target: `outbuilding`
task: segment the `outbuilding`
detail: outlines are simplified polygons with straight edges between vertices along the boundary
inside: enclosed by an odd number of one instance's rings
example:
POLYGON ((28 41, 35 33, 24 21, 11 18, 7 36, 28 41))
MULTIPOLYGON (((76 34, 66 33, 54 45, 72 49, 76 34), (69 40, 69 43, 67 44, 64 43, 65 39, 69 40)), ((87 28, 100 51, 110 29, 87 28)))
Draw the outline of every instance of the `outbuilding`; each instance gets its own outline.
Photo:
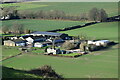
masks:
POLYGON ((36 42, 35 44, 34 42, 34 47, 44 47, 49 45, 53 45, 52 44, 51 42, 36 42))
POLYGON ((4 45, 7 46, 16 46, 14 41, 9 40, 5 40, 7 41, 4 41, 4 45))
POLYGON ((6 40, 4 41, 4 45, 9 46, 25 46, 26 45, 26 41, 24 40, 17 39, 15 40, 6 40))

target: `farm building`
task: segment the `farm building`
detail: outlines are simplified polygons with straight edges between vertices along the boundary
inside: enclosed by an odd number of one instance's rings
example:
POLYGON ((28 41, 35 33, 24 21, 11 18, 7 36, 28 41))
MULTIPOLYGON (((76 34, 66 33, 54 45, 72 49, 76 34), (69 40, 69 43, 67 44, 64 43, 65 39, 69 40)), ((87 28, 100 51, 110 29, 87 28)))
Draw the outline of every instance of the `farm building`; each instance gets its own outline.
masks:
POLYGON ((46 40, 46 38, 38 36, 32 36, 34 37, 29 37, 25 39, 25 40, 29 41, 26 43, 31 44, 37 42, 42 42, 46 40))
POLYGON ((55 54, 60 54, 61 53, 60 49, 52 48, 48 48, 47 50, 47 54, 52 54, 50 53, 55 54))
POLYGON ((49 32, 45 32, 38 31, 28 34, 27 35, 40 36, 42 36, 47 38, 54 37, 52 38, 58 37, 63 39, 67 39, 68 38, 68 34, 61 33, 49 32))
POLYGON ((34 47, 44 47, 49 45, 53 45, 52 44, 51 42, 36 42, 35 44, 34 42, 34 47))
POLYGON ((15 40, 8 40, 4 41, 4 45, 9 46, 25 46, 26 45, 26 41, 24 40, 17 39, 15 40))
POLYGON ((10 40, 6 40, 5 42, 4 40, 4 45, 9 46, 15 46, 15 42, 14 42, 10 40))
POLYGON ((110 41, 108 40, 99 40, 97 41, 88 41, 88 44, 96 44, 94 45, 99 46, 110 43, 110 41))

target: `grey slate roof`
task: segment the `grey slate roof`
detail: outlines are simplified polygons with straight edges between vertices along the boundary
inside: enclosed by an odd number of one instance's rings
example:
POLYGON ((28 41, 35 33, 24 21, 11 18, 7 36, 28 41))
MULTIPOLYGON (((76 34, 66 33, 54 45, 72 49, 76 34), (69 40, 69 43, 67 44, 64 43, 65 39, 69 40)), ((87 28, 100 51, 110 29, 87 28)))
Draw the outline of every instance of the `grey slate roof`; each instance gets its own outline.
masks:
POLYGON ((64 33, 59 33, 51 32, 47 32, 37 31, 29 34, 36 34, 45 35, 56 36, 60 36, 64 33))

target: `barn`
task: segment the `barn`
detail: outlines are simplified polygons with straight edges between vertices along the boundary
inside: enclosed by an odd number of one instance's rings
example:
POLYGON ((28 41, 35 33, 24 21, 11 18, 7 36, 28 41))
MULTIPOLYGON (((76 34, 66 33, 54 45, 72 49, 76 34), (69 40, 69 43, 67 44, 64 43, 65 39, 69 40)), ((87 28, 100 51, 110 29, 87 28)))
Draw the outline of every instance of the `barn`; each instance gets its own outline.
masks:
POLYGON ((61 33, 49 32, 36 31, 34 32, 33 32, 29 34, 26 35, 30 35, 37 36, 42 36, 48 38, 53 37, 54 38, 58 37, 62 39, 67 39, 68 38, 68 34, 61 33))

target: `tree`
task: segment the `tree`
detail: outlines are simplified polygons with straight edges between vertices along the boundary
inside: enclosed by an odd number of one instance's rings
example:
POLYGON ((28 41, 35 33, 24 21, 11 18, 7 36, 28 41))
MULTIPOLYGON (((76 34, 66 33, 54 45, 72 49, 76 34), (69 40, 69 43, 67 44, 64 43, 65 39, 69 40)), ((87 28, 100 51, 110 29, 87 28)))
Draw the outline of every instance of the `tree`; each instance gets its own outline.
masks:
POLYGON ((62 47, 65 49, 71 50, 69 49, 74 49, 75 47, 74 43, 70 42, 66 41, 68 42, 63 43, 62 47))
POLYGON ((87 42, 85 41, 83 42, 81 42, 80 46, 80 50, 86 52, 87 42))
POLYGON ((16 34, 20 34, 24 32, 24 26, 23 25, 18 23, 14 23, 12 29, 12 31, 16 34))
POLYGON ((2 16, 10 15, 9 16, 11 17, 9 18, 15 19, 13 18, 18 18, 18 11, 14 8, 16 7, 3 7, 0 11, 2 11, 2 16))
POLYGON ((89 12, 89 19, 95 21, 101 21, 102 22, 106 21, 108 16, 105 10, 104 9, 100 9, 100 10, 96 8, 92 8, 89 12))
POLYGON ((59 80, 60 79, 62 79, 62 76, 57 73, 56 73, 54 69, 52 69, 52 67, 48 65, 45 65, 37 69, 34 69, 28 72, 30 73, 42 76, 45 78, 55 78, 59 80))
POLYGON ((2 28, 2 32, 5 34, 7 34, 9 30, 8 26, 3 26, 2 28))
POLYGON ((89 19, 95 21, 97 21, 99 17, 98 18, 99 12, 100 11, 96 8, 92 8, 89 12, 89 19))
POLYGON ((26 29, 24 31, 25 34, 29 34, 31 31, 32 30, 26 29))
POLYGON ((103 22, 107 20, 108 16, 105 10, 104 9, 100 9, 99 15, 101 23, 102 22, 103 22))
POLYGON ((81 13, 80 16, 80 20, 87 20, 88 18, 87 14, 85 13, 81 13))

